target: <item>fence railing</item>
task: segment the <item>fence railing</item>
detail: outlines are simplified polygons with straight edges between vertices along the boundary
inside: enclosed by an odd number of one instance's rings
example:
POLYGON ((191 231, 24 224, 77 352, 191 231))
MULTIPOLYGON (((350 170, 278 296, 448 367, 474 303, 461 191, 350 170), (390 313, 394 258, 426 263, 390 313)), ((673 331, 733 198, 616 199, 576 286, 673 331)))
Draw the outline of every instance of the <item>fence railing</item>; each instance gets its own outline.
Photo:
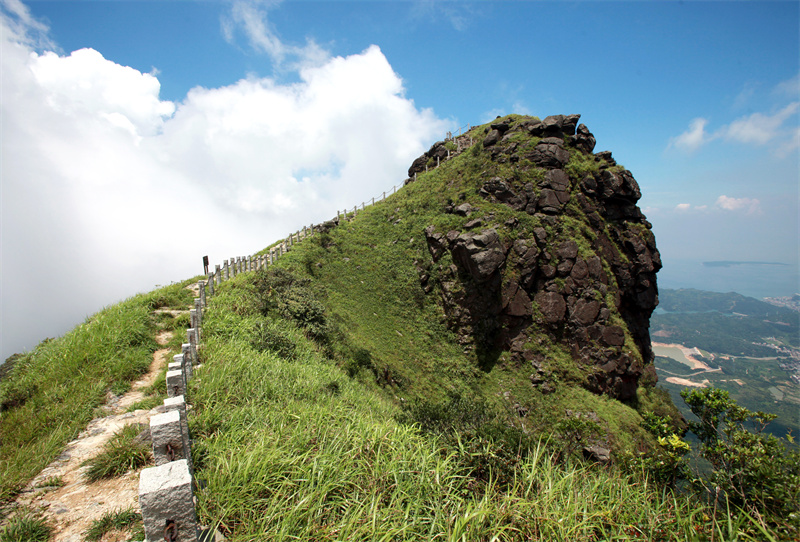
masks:
POLYGON ((202 314, 207 301, 205 281, 199 281, 199 297, 194 299, 194 308, 190 309, 190 327, 186 331, 186 343, 182 343, 181 354, 175 355, 169 364, 166 376, 167 399, 163 402, 163 412, 150 417, 150 430, 155 467, 143 469, 140 474, 139 487, 139 503, 142 512, 146 541, 195 542, 202 540, 213 540, 213 536, 200 531, 194 504, 194 490, 196 486, 193 476, 194 471, 191 456, 191 441, 188 428, 187 413, 188 385, 199 362, 201 335, 202 314))
MULTIPOLYGON (((150 429, 155 466, 141 470, 139 486, 139 499, 147 541, 192 542, 214 539, 214 534, 207 531, 201 532, 194 504, 194 490, 197 486, 191 456, 191 441, 187 417, 188 385, 199 362, 202 352, 201 333, 202 315, 209 296, 215 294, 215 287, 241 273, 260 270, 274 264, 296 244, 325 228, 337 225, 340 221, 355 218, 360 211, 357 205, 351 210, 337 211, 337 217, 324 223, 304 227, 273 246, 265 253, 230 258, 215 266, 214 271, 207 274, 206 279, 198 282, 198 297, 194 299, 194 308, 190 309, 190 327, 186 331, 186 343, 182 343, 181 354, 173 356, 166 374, 166 385, 168 398, 164 400, 164 412, 151 416, 150 429)), ((398 190, 401 185, 361 203, 361 210, 384 201, 398 190)), ((453 140, 452 133, 447 133, 447 140, 453 140)), ((442 162, 437 159, 436 168, 442 162)))

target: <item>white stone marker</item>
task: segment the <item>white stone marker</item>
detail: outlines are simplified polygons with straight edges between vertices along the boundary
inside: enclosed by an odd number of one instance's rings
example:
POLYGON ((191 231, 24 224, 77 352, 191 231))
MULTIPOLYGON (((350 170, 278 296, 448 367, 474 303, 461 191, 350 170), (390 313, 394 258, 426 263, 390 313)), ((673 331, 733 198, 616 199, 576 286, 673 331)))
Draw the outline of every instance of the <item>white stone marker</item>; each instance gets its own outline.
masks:
POLYGON ((179 395, 185 395, 186 390, 184 372, 181 370, 172 370, 166 372, 166 379, 167 393, 168 397, 175 397, 179 395))
POLYGON ((197 361, 193 358, 192 353, 191 344, 187 343, 182 343, 181 348, 181 353, 184 357, 184 363, 194 363, 197 361))
POLYGON ((194 305, 196 312, 197 310, 198 326, 196 327, 200 327, 201 324, 202 326, 202 318, 203 306, 202 299, 200 298, 194 298, 194 305))
POLYGON ((181 422, 181 417, 178 408, 164 413, 155 415, 150 418, 150 430, 152 442, 154 461, 157 466, 182 459, 189 460, 189 451, 188 434, 184 434, 184 426, 181 422))
POLYGON ((166 412, 177 411, 182 414, 181 422, 183 426, 183 430, 184 434, 189 435, 188 428, 188 423, 186 423, 186 403, 183 395, 164 399, 163 402, 166 412))
POLYGON ((187 339, 190 344, 196 349, 197 345, 197 335, 195 332, 196 328, 190 328, 188 329, 187 330, 187 339))
POLYGON ((192 477, 186 460, 171 461, 163 465, 142 470, 140 475, 139 490, 139 502, 142 512, 146 539, 153 542, 164 540, 166 535, 176 534, 176 542, 198 542, 198 529, 192 489, 192 477))
POLYGON ((191 358, 186 356, 182 354, 178 354, 173 356, 173 361, 170 366, 174 363, 178 363, 183 371, 185 380, 188 384, 192 377, 193 369, 192 365, 191 358))

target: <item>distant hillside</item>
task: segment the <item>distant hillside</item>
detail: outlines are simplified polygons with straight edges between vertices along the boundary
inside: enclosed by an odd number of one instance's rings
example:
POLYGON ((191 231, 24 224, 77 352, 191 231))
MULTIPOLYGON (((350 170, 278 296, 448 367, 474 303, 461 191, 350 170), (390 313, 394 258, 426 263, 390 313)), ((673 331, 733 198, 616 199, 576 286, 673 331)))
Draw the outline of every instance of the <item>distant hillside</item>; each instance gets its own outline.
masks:
POLYGON ((659 310, 651 319, 651 329, 654 340, 662 342, 673 342, 728 355, 760 357, 774 356, 777 352, 774 345, 769 345, 770 339, 789 346, 800 347, 800 313, 784 307, 780 307, 735 293, 720 293, 689 289, 674 290, 664 289, 659 292, 659 310))
POLYGON ((678 344, 692 351, 691 361, 674 347, 655 347, 662 354, 656 360, 660 386, 668 390, 685 416, 690 412, 679 396, 680 390, 694 386, 711 386, 727 390, 738 403, 750 409, 774 413, 780 417, 767 428, 780 437, 791 431, 796 434, 800 429, 800 313, 785 307, 777 306, 732 292, 721 293, 690 289, 662 289, 659 295, 661 304, 651 320, 653 340, 662 343, 678 344))

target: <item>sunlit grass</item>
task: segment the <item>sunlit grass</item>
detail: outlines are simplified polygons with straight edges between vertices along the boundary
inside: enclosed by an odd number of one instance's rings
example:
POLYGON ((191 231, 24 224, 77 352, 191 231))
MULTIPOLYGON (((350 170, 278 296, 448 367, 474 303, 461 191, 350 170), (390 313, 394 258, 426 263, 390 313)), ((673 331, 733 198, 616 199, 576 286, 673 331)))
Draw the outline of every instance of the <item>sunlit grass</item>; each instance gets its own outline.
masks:
POLYGON ((159 329, 153 310, 175 302, 181 310, 191 303, 192 295, 180 283, 145 294, 138 295, 100 311, 62 337, 41 342, 34 350, 18 359, 9 375, 0 384, 0 501, 8 499, 62 451, 64 445, 77 436, 94 416, 96 407, 103 404, 108 392, 119 393, 129 388, 130 384, 148 370, 156 347, 155 336, 159 329))

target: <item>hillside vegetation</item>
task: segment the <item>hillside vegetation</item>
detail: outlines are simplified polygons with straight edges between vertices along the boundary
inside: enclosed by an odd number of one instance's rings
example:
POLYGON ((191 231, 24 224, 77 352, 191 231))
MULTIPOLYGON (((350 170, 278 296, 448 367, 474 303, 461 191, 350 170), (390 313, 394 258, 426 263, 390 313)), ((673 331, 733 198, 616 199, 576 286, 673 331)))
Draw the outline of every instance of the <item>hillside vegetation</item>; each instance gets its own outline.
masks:
MULTIPOLYGON (((634 178, 606 153, 592 154, 594 138, 575 116, 544 119, 510 116, 453 141, 441 142, 412 164, 408 185, 385 201, 325 225, 266 270, 243 273, 218 286, 203 316, 203 345, 188 395, 200 521, 221 531, 228 540, 440 540, 453 541, 744 540, 797 539, 798 458, 783 463, 755 453, 747 457, 745 483, 720 467, 713 482, 722 492, 689 491, 683 419, 656 382, 648 332, 649 316, 657 303, 655 273, 661 264, 649 224, 635 205, 639 193, 634 178), (769 481, 765 490, 753 493, 753 479, 769 481), (749 469, 754 463, 764 468, 755 476, 749 469)), ((93 392, 74 399, 79 414, 57 440, 33 429, 27 454, 37 456, 35 466, 2 455, 4 498, 13 494, 77 432, 110 390, 117 394, 146 369, 156 330, 184 323, 152 309, 190 303, 191 294, 177 284, 105 310, 83 326, 21 358, 0 386, 3 422, 49 410, 58 391, 74 380, 93 392), (98 330, 109 328, 116 348, 93 353, 78 346, 110 340, 98 330)), ((698 410, 709 406, 705 442, 720 455, 743 442, 733 419, 750 419, 721 396, 689 398, 698 410), (714 441, 716 423, 728 437, 714 441)), ((781 444, 755 436, 750 445, 781 457, 781 444)), ((43 426, 69 416, 56 405, 43 426)), ((2 454, 12 453, 3 432, 2 454)))

